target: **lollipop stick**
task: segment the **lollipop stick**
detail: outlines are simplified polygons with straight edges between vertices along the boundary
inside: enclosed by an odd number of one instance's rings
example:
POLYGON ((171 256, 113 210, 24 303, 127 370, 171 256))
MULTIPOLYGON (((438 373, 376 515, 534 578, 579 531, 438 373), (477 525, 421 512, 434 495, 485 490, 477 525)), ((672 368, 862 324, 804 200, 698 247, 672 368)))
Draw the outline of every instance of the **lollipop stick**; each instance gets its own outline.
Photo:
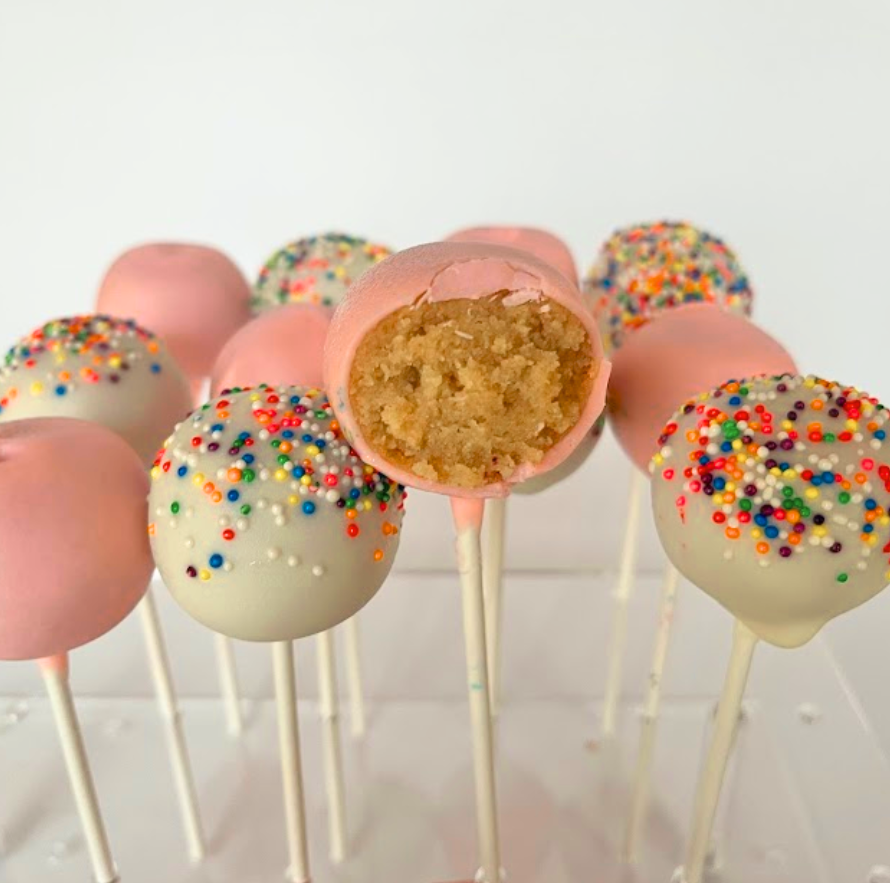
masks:
POLYGON ((736 620, 730 662, 718 708, 710 750, 698 784, 691 835, 684 872, 684 883, 701 883, 724 776, 736 733, 744 693, 756 644, 758 639, 744 624, 736 620))
POLYGON ((287 834, 290 863, 288 870, 288 879, 293 883, 309 883, 310 879, 306 830, 305 807, 302 774, 294 665, 293 644, 289 640, 272 644, 276 701, 278 713, 279 743, 281 757, 287 834))
POLYGON ((350 711, 351 733, 354 738, 360 738, 365 735, 366 727, 365 705, 360 646, 360 633, 358 616, 356 615, 346 621, 344 625, 346 648, 346 671, 350 703, 350 711))
POLYGON ((176 696, 172 680, 167 651, 151 589, 149 589, 139 607, 148 654, 149 666, 162 719, 164 723, 168 749, 190 857, 195 861, 202 859, 205 853, 204 838, 193 777, 176 696))
POLYGON ((627 633, 628 607, 633 585, 638 539, 640 511, 640 502, 644 487, 644 477, 637 469, 632 468, 628 512, 620 563, 618 585, 614 594, 614 616, 610 646, 603 716, 603 738, 610 739, 616 734, 618 705, 620 698, 627 633))
POLYGON ((503 568, 507 499, 496 499, 488 500, 485 517, 486 539, 486 553, 483 557, 483 584, 485 604, 485 621, 490 703, 493 716, 497 716, 500 705, 501 670, 500 655, 502 619, 503 568))
POLYGON ((461 582, 468 685, 472 732, 478 833, 484 883, 498 883, 500 876, 500 847, 498 830, 496 789, 493 756, 493 730, 489 701, 480 534, 484 511, 484 501, 454 498, 451 502, 457 537, 457 555, 461 582))
POLYGON ((95 883, 113 883, 118 880, 98 802, 68 681, 68 663, 66 654, 38 660, 52 708, 74 797, 92 864, 95 883))
POLYGON ((651 769, 658 719, 660 712, 662 681, 674 618, 679 573, 668 563, 664 578, 658 626, 644 712, 637 766, 624 850, 624 859, 628 862, 635 861, 647 813, 651 776, 651 769))
POLYGON ((322 718, 325 780, 328 803, 328 813, 331 860, 336 864, 342 863, 346 857, 345 791, 340 740, 339 711, 333 631, 325 631, 317 635, 317 646, 320 710, 322 718))
POLYGON ((225 711, 228 733, 232 736, 240 736, 243 731, 243 721, 240 698, 240 692, 232 642, 228 637, 217 633, 214 636, 218 670, 225 711))

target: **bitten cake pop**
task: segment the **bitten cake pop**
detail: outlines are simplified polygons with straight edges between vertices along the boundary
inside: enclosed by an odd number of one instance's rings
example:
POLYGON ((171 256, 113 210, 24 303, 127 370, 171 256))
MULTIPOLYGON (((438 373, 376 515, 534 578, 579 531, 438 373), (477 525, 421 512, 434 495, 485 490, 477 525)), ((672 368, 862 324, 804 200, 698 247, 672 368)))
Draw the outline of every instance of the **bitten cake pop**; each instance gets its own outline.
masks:
MULTIPOLYGON (((58 319, 45 324, 11 348, 0 371, 0 423, 36 417, 73 417, 99 424, 119 434, 148 466, 160 445, 190 408, 190 391, 186 380, 160 340, 134 323, 99 314, 58 319)), ((165 643, 150 590, 138 607, 148 650, 149 666, 167 736, 170 757, 190 855, 196 860, 204 856, 204 840, 189 759, 165 643)))
POLYGON ((652 498, 657 530, 668 557, 680 572, 725 607, 737 620, 733 654, 721 702, 711 751, 699 785, 692 835, 685 867, 685 883, 700 883, 713 820, 754 648, 759 638, 782 648, 797 648, 811 639, 829 620, 866 602, 890 582, 890 468, 886 446, 888 412, 877 400, 858 390, 815 377, 785 375, 734 380, 688 400, 665 426, 660 450, 652 460, 652 498))
POLYGON ((688 223, 661 221, 617 230, 607 241, 584 281, 584 292, 599 322, 607 352, 617 351, 630 333, 667 311, 681 305, 695 303, 714 303, 732 312, 750 315, 753 294, 746 276, 734 253, 722 240, 688 223))
POLYGON ((463 600, 468 690, 472 720, 478 827, 483 877, 490 883, 500 879, 500 856, 487 667, 480 539, 485 498, 506 496, 513 485, 556 467, 570 455, 602 411, 609 370, 595 326, 576 289, 561 273, 525 252, 489 244, 448 242, 425 245, 399 252, 365 273, 351 288, 334 316, 325 351, 325 377, 338 418, 362 457, 404 484, 451 496, 456 529, 463 600))
POLYGON ((211 369, 214 361, 222 346, 250 316, 250 288, 239 269, 224 253, 207 246, 179 243, 152 243, 129 249, 116 259, 103 278, 97 297, 97 311, 134 319, 142 325, 153 330, 165 343, 191 382, 195 400, 211 369))
POLYGON ((375 594, 388 574, 399 543, 405 490, 363 462, 345 441, 326 396, 318 390, 292 386, 263 386, 220 394, 176 428, 153 468, 149 528, 156 562, 174 598, 191 616, 213 629, 243 640, 273 642, 281 732, 292 880, 309 880, 293 676, 292 640, 328 630, 356 613, 375 594))
POLYGON ((153 566, 144 528, 148 480, 135 454, 118 436, 100 426, 73 419, 33 419, 0 426, 0 544, 0 659, 38 659, 53 709, 95 877, 98 883, 110 883, 117 878, 95 793, 67 679, 67 653, 103 635, 121 621, 140 601, 148 586, 153 566))
POLYGON ((264 265, 254 286, 253 311, 258 312, 290 303, 308 303, 333 308, 342 300, 348 287, 368 269, 381 261, 392 253, 389 248, 360 238, 340 233, 327 233, 293 241, 274 253, 264 265))
POLYGON ((51 320, 21 340, 9 350, 0 369, 0 422, 47 416, 74 417, 98 423, 118 433, 130 444, 145 463, 150 463, 159 446, 190 407, 190 393, 186 379, 157 336, 133 322, 103 315, 84 315, 51 320))

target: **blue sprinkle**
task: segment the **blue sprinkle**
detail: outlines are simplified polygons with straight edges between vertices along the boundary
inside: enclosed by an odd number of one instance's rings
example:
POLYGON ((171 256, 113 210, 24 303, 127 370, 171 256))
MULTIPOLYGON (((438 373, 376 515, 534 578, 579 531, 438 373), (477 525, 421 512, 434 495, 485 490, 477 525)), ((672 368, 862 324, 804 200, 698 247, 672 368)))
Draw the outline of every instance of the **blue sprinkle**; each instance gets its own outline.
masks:
POLYGON ((246 440, 251 437, 250 436, 250 432, 244 431, 239 434, 238 438, 242 440, 246 440))
POLYGON ((823 483, 821 477, 817 475, 813 475, 811 479, 811 484, 815 486, 819 486, 823 483))
POLYGON ((316 509, 315 503, 311 501, 305 501, 302 505, 302 510, 306 515, 310 515, 314 513, 316 509))
POLYGON ((297 478, 302 478, 305 474, 305 469, 301 466, 295 466, 293 470, 293 476, 297 478))
POLYGON ((246 453, 241 456, 245 463, 249 464, 253 463, 255 459, 254 454, 246 453))
POLYGON ((302 442, 307 443, 311 443, 313 439, 311 434, 304 434, 301 438, 302 442))
POLYGON ((742 405, 742 399, 738 396, 734 396, 729 399, 729 404, 735 406, 742 405))
POLYGON ((286 429, 281 432, 282 437, 286 439, 290 439, 294 437, 294 433, 291 429, 286 429))
POLYGON ((214 424, 211 428, 211 432, 220 431, 224 430, 224 425, 222 424, 214 424))
POLYGON ((186 466, 185 465, 178 467, 177 473, 179 477, 183 477, 187 474, 188 470, 186 466))
POLYGON ((821 476, 824 483, 829 484, 834 483, 835 477, 833 473, 827 471, 823 472, 821 476))
POLYGON ((885 430, 881 429, 874 432, 874 437, 879 440, 883 440, 886 438, 886 434, 885 430))
POLYGON ((290 400, 291 404, 299 404, 300 398, 299 396, 293 395, 295 396, 291 396, 290 400))
POLYGON ((67 391, 67 387, 63 385, 60 385, 55 388, 55 392, 58 396, 62 396, 66 395, 67 391))
POLYGON ((228 491, 227 495, 227 499, 231 502, 235 502, 239 500, 240 496, 239 492, 233 489, 228 491))
POLYGON ((759 514, 755 516, 754 520, 757 525, 761 527, 765 527, 768 523, 768 520, 766 516, 759 514))
POLYGON ((698 461, 700 465, 705 465, 709 462, 710 458, 706 455, 704 455, 700 457, 698 461))
POLYGON ((151 372, 157 374, 161 372, 161 365, 157 363, 155 363, 151 365, 151 372))
POLYGON ((877 503, 874 499, 870 498, 866 499, 864 504, 866 509, 873 510, 877 507, 877 503))
POLYGON ((349 493, 350 498, 355 499, 359 498, 360 496, 360 492, 358 489, 354 488, 349 493))
POLYGON ((874 530, 874 525, 870 523, 869 523, 863 526, 863 532, 867 534, 872 533, 874 530))
POLYGON ((326 446, 326 441, 322 439, 317 439, 315 443, 317 447, 321 450, 325 448, 326 446))
POLYGON ((216 553, 210 556, 209 561, 210 566, 216 569, 220 568, 223 564, 224 560, 222 555, 216 553))
POLYGON ((774 526, 767 526, 764 532, 767 537, 771 539, 775 539, 779 534, 779 529, 774 526))
POLYGON ((713 487, 717 490, 724 490, 726 482, 722 477, 716 477, 713 481, 713 487))
POLYGON ((729 452, 732 450, 732 446, 731 442, 726 441, 721 444, 721 452, 729 452))

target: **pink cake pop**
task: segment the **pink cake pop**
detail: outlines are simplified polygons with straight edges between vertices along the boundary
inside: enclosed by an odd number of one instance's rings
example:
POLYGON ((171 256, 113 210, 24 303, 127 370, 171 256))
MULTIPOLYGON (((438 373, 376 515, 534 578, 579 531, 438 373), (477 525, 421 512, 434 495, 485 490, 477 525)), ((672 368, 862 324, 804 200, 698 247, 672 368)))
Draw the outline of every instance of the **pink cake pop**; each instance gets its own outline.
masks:
POLYGON ((234 263, 220 251, 207 246, 177 243, 152 243, 130 249, 117 258, 105 274, 97 296, 97 311, 133 319, 164 339, 176 360, 189 377, 197 400, 198 392, 212 369, 213 362, 223 345, 250 316, 250 291, 248 283, 234 263))
POLYGON ((498 226, 481 226, 460 230, 450 235, 446 241, 459 242, 482 242, 507 246, 528 252, 557 269, 571 282, 577 287, 579 282, 577 269, 573 256, 564 242, 554 235, 543 229, 528 227, 498 226))
POLYGON ((501 872, 485 630, 480 534, 485 498, 505 497, 515 484, 546 472, 563 462, 591 429, 603 408, 609 369, 593 318, 582 303, 578 289, 553 267, 525 252, 495 244, 446 242, 420 246, 398 253, 369 270, 352 286, 334 316, 325 351, 325 377, 340 424, 362 458, 403 484, 451 496, 455 524, 464 616, 468 689, 473 737, 477 819, 483 876, 490 883, 497 883, 501 872))
POLYGON ((100 426, 75 419, 28 419, 0 427, 0 496, 5 504, 0 511, 0 659, 39 659, 97 883, 111 883, 117 879, 67 680, 67 652, 99 637, 120 622, 145 595, 153 566, 145 528, 148 479, 135 453, 119 436, 100 426))
POLYGON ((287 384, 321 388, 323 384, 322 367, 324 347, 331 320, 329 310, 307 303, 291 303, 260 314, 236 332, 222 349, 211 372, 211 393, 215 396, 225 389, 258 385, 265 383, 273 386, 287 384))
POLYGON ((635 465, 645 473, 652 456, 663 442, 658 442, 662 427, 677 405, 703 389, 718 385, 730 379, 757 374, 796 373, 793 357, 778 342, 742 316, 726 312, 713 305, 697 304, 674 309, 634 332, 614 354, 609 393, 612 425, 618 440, 635 465))

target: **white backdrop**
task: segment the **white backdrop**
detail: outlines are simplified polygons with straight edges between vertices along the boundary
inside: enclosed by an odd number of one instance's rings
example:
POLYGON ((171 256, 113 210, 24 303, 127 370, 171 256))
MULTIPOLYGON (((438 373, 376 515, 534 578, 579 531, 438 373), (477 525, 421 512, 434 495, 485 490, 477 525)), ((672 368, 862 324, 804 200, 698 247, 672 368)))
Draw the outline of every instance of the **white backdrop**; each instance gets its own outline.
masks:
MULTIPOLYGON (((298 235, 337 227, 403 248, 478 222, 515 222, 546 226, 566 238, 583 268, 615 225, 664 216, 689 218, 726 237, 741 255, 756 287, 758 322, 789 345, 802 368, 861 385, 890 399, 890 381, 882 361, 890 312, 890 283, 884 268, 890 199, 890 124, 888 120, 890 5, 884 2, 747 3, 738 7, 701 1, 612 3, 499 0, 336 2, 155 2, 4 0, 0 5, 0 348, 51 316, 90 309, 98 280, 113 256, 132 243, 155 238, 208 241, 230 252, 250 277, 273 248, 298 235)), ((610 438, 593 457, 577 485, 514 506, 509 563, 515 567, 611 567, 616 559, 628 470, 610 438), (547 510, 548 529, 540 527, 541 506, 547 510)), ((451 561, 445 506, 416 496, 400 567, 448 567, 451 561)), ((651 530, 645 534, 644 565, 656 566, 659 554, 651 530)))

